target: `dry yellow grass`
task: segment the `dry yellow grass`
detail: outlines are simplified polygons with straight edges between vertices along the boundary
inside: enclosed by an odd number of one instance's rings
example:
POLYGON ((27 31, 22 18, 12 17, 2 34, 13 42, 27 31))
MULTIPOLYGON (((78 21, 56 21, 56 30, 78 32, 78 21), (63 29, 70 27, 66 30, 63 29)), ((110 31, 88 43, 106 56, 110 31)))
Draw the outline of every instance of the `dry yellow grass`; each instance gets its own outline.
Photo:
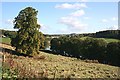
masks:
MULTIPOLYGON (((44 52, 40 52, 40 53, 37 58, 32 57, 32 58, 20 56, 14 55, 10 55, 12 54, 6 53, 4 52, 5 57, 6 55, 6 60, 9 60, 7 59, 12 58, 15 63, 17 63, 13 66, 18 69, 20 73, 21 72, 18 77, 23 76, 21 77, 26 76, 30 75, 30 76, 34 74, 36 78, 37 77, 41 77, 54 78, 64 78, 62 77, 67 78, 116 78, 120 77, 119 73, 119 69, 120 67, 117 67, 103 64, 95 63, 87 63, 81 60, 76 59, 78 58, 65 57, 65 56, 49 54, 44 52), (25 72, 24 76, 22 72, 22 71, 19 70, 23 70, 21 69, 23 68, 25 72), (46 58, 38 58, 42 56, 43 56, 46 58), (26 74, 28 75, 25 75, 26 74)), ((2 45, 2 46, 1 45, 0 43, 1 48, 2 47, 11 49, 15 50, 14 49, 14 48, 9 45, 4 45, 6 44, 2 45)))

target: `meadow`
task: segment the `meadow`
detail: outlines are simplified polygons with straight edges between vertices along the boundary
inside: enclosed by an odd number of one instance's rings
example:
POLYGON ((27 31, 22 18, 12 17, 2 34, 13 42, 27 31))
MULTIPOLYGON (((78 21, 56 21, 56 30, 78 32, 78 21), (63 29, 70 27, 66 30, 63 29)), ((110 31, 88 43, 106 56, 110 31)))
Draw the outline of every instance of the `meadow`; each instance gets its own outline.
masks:
MULTIPOLYGON (((119 39, 107 38, 95 38, 98 39, 104 39, 107 43, 114 42, 119 42, 120 40, 119 39)), ((81 37, 80 39, 84 40, 85 39, 89 37, 81 37)))
POLYGON ((0 38, 0 43, 10 44, 11 43, 11 39, 7 37, 5 38, 0 38))
POLYGON ((118 73, 119 73, 119 67, 118 67, 102 64, 92 62, 88 62, 75 58, 67 57, 59 55, 49 54, 45 52, 41 51, 40 51, 39 55, 35 57, 21 56, 15 55, 9 52, 9 50, 13 50, 14 52, 14 48, 9 45, 4 44, 0 44, 2 46, 4 46, 4 49, 8 49, 1 53, 0 54, 0 55, 4 55, 2 54, 3 52, 5 57, 6 57, 3 64, 3 78, 35 78, 33 77, 40 78, 102 78, 106 80, 107 77, 108 79, 109 80, 111 78, 119 78, 120 76, 118 73))
POLYGON ((120 40, 116 39, 106 38, 97 38, 100 39, 104 39, 108 42, 106 43, 115 42, 119 42, 120 40))
MULTIPOLYGON (((98 62, 83 60, 75 58, 62 56, 57 54, 56 55, 51 52, 48 53, 43 51, 40 51, 38 56, 31 57, 20 55, 15 54, 12 52, 15 52, 14 48, 11 46, 6 44, 10 44, 10 38, 0 38, 2 39, 2 43, 6 43, 5 44, 1 44, 0 42, 0 46, 3 50, 4 48, 3 52, 0 52, 1 57, 2 56, 4 55, 5 57, 4 61, 3 59, 2 74, 1 73, 0 76, 2 75, 4 79, 5 78, 35 78, 33 77, 40 78, 102 78, 106 80, 106 77, 109 80, 111 78, 120 78, 119 71, 120 73, 120 67, 113 66, 105 64, 102 64, 98 62)), ((114 39, 107 39, 103 38, 109 43, 110 42, 115 42, 120 40, 114 39)), ((85 38, 84 36, 83 40, 85 38)))
MULTIPOLYGON (((11 39, 7 37, 5 38, 0 38, 0 43, 10 44, 11 40, 11 39)), ((106 38, 96 38, 99 39, 104 39, 107 40, 105 41, 109 43, 112 42, 119 42, 120 40, 116 39, 106 38)), ((84 39, 88 37, 83 37, 80 39, 84 39)))

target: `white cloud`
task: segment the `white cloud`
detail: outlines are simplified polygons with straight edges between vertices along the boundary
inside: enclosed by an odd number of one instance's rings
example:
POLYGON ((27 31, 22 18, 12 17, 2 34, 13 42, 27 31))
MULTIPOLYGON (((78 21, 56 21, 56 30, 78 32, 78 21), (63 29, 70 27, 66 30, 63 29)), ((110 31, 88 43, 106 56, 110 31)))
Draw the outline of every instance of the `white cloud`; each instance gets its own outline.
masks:
POLYGON ((65 9, 76 9, 87 8, 86 4, 84 3, 77 3, 73 4, 65 3, 63 4, 58 4, 54 7, 56 8, 65 9))
POLYGON ((105 23, 109 21, 106 19, 102 19, 102 23, 103 22, 105 23))
MULTIPOLYGON (((85 11, 81 8, 87 8, 87 5, 84 3, 76 3, 72 4, 68 3, 62 3, 64 4, 59 4, 55 6, 55 8, 66 9, 73 9, 77 10, 73 12, 68 15, 68 16, 63 17, 62 16, 58 22, 61 24, 63 24, 67 26, 68 27, 64 29, 60 29, 59 31, 65 33, 78 32, 78 33, 85 30, 86 29, 88 25, 82 22, 77 18, 80 17, 84 15, 85 15, 85 11)), ((85 1, 87 0, 82 0, 85 1)))
POLYGON ((50 27, 44 24, 41 24, 41 28, 39 28, 43 31, 45 31, 49 30, 50 27))
POLYGON ((87 28, 87 24, 82 23, 81 21, 76 18, 71 16, 66 16, 68 17, 62 17, 59 22, 60 23, 66 25, 67 25, 68 29, 79 31, 83 30, 87 28))
POLYGON ((41 26, 40 29, 43 30, 48 29, 46 28, 47 26, 43 24, 39 21, 37 19, 37 23, 41 26))
POLYGON ((117 21, 119 19, 117 17, 113 17, 109 19, 102 19, 102 22, 107 23, 105 22, 117 21))
POLYGON ((85 14, 84 10, 78 10, 74 12, 69 15, 74 16, 76 17, 81 16, 85 14))
POLYGON ((116 25, 113 26, 106 29, 113 30, 117 30, 118 28, 118 26, 116 25))
POLYGON ((111 18, 112 21, 117 21, 119 19, 116 17, 111 18))
POLYGON ((43 33, 47 33, 47 32, 50 28, 50 27, 46 25, 41 23, 41 22, 37 20, 37 23, 41 26, 39 31, 42 31, 43 33))
POLYGON ((70 33, 72 31, 69 31, 69 30, 65 28, 62 28, 58 30, 55 32, 64 33, 70 33))
POLYGON ((41 30, 46 30, 47 28, 47 26, 43 24, 39 24, 41 25, 41 30))
POLYGON ((92 18, 89 17, 84 17, 84 19, 86 19, 87 20, 92 18))
POLYGON ((12 19, 9 19, 4 21, 7 25, 8 24, 12 25, 13 24, 13 20, 12 19))
POLYGON ((49 33, 47 32, 51 29, 50 28, 49 26, 44 24, 40 24, 41 26, 40 30, 38 30, 44 33, 44 34, 49 33))
POLYGON ((87 2, 87 0, 80 0, 83 2, 87 2))

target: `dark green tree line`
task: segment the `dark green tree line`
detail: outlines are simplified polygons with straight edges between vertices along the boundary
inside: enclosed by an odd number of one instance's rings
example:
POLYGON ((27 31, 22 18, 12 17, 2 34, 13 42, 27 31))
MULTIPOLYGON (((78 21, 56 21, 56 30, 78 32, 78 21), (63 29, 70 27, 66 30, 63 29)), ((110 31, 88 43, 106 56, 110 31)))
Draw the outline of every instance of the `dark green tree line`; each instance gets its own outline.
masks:
POLYGON ((120 54, 120 42, 117 42, 107 43, 104 39, 90 38, 89 37, 85 39, 84 40, 79 38, 74 37, 70 37, 64 36, 66 37, 55 38, 51 40, 51 50, 57 52, 57 54, 59 54, 67 56, 71 56, 83 59, 97 60, 101 63, 105 63, 114 65, 118 65, 120 66, 119 62, 120 54))

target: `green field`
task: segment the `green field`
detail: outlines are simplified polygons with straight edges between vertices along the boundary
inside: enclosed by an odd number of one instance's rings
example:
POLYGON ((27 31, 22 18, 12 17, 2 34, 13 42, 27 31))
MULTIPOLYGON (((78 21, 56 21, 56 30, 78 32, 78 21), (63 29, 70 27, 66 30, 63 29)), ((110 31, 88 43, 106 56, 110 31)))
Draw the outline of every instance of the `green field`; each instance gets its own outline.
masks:
MULTIPOLYGON (((116 39, 106 38, 95 38, 98 39, 104 39, 107 43, 114 42, 119 42, 120 40, 116 39)), ((82 37, 81 39, 83 40, 89 37, 82 37)))
POLYGON ((105 39, 108 43, 113 42, 119 42, 120 40, 116 39, 104 38, 102 39, 105 39))
POLYGON ((9 38, 0 38, 0 43, 10 44, 11 43, 11 39, 9 38))
MULTIPOLYGON (((10 38, 0 38, 0 44, 1 42, 6 44, 10 44, 11 40, 10 38)), ((108 43, 113 42, 119 42, 120 40, 116 39, 104 38, 96 38, 99 39, 105 39, 108 43)), ((80 39, 84 39, 88 37, 83 37, 80 39)))

